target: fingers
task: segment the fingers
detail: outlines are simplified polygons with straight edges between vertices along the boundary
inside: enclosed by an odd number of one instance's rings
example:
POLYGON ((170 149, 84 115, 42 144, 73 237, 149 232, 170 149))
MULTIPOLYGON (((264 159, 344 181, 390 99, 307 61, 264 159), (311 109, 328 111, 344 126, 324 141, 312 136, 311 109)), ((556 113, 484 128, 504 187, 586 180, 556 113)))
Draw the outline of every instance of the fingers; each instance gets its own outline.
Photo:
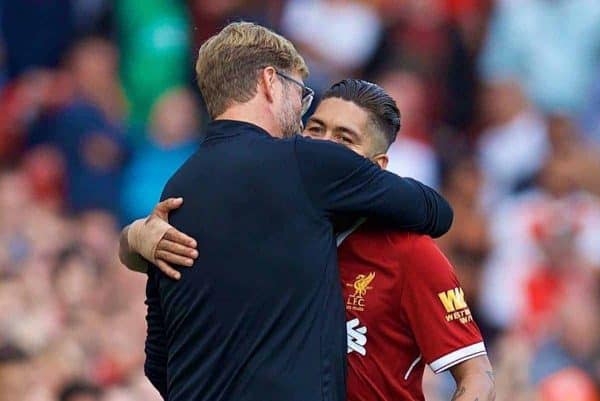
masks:
POLYGON ((171 241, 190 248, 197 248, 197 243, 194 239, 183 233, 179 231, 174 228, 170 228, 164 235, 163 239, 171 241))
POLYGON ((185 257, 162 250, 156 250, 155 255, 156 260, 160 260, 177 265, 190 267, 194 264, 194 259, 185 257))
POLYGON ((173 279, 178 280, 181 278, 181 273, 176 270, 167 263, 161 260, 157 260, 156 266, 161 270, 164 274, 173 279))
POLYGON ((188 258, 194 259, 198 257, 198 252, 196 249, 182 245, 180 244, 163 238, 157 245, 157 251, 161 250, 173 254, 181 256, 188 258))
POLYGON ((179 197, 180 198, 169 198, 157 204, 153 212, 156 215, 163 219, 168 220, 168 215, 171 211, 179 208, 183 203, 183 198, 179 197))

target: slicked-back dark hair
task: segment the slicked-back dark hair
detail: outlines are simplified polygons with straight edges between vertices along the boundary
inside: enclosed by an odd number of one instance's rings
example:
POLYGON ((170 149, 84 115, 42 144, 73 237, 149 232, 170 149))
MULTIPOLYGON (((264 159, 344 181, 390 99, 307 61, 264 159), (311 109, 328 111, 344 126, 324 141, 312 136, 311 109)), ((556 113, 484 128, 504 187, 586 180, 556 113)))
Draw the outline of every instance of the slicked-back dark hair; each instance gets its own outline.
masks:
POLYGON ((322 100, 330 98, 338 98, 352 102, 367 111, 370 117, 370 121, 381 135, 383 142, 384 149, 377 149, 381 151, 386 151, 394 141, 401 125, 401 117, 400 112, 394 100, 383 88, 376 84, 364 80, 356 79, 344 79, 331 86, 322 96, 322 100))

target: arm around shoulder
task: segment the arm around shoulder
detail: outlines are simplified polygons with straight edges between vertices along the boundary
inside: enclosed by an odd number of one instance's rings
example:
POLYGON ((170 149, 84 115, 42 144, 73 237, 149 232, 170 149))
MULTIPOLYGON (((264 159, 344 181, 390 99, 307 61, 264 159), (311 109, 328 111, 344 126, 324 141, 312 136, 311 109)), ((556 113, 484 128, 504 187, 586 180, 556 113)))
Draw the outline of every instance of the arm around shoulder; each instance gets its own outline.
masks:
POLYGON ((311 140, 306 138, 296 138, 295 143, 295 153, 301 178, 308 195, 317 208, 329 214, 348 213, 373 218, 393 228, 439 237, 449 230, 453 219, 453 212, 448 202, 434 190, 415 180, 401 177, 381 169, 369 160, 342 146, 331 142, 311 140))
POLYGON ((148 262, 138 253, 133 250, 130 245, 129 240, 129 231, 132 225, 127 225, 121 232, 119 242, 119 258, 122 264, 130 270, 138 272, 146 273, 148 269, 148 262))

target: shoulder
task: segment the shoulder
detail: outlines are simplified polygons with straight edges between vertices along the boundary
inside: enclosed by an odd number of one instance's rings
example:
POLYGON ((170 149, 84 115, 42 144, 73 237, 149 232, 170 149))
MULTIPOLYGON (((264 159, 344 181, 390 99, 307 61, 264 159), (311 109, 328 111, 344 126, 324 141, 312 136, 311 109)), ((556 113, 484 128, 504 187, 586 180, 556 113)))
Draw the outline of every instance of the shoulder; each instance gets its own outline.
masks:
POLYGON ((404 269, 411 271, 422 271, 424 270, 433 272, 443 270, 453 270, 447 259, 434 241, 430 236, 404 231, 390 230, 382 228, 375 224, 366 224, 361 226, 351 233, 347 241, 363 249, 376 249, 379 254, 383 255, 387 258, 392 258, 400 262, 404 269))
POLYGON ((427 254, 441 252, 436 243, 430 236, 404 231, 385 230, 384 234, 387 240, 398 256, 405 257, 413 256, 419 253, 425 253, 427 254))
POLYGON ((386 238, 397 258, 402 261, 406 276, 417 276, 423 279, 432 280, 436 277, 449 275, 454 275, 454 269, 446 257, 435 242, 430 236, 407 232, 386 232, 386 238))

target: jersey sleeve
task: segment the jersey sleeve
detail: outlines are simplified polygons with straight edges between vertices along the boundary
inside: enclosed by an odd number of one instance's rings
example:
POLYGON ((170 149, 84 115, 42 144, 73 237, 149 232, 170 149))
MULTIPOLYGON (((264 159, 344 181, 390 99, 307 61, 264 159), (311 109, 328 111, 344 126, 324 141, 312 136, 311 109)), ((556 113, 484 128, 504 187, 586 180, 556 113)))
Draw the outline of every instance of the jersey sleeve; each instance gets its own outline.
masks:
POLYGON ((486 354, 486 350, 480 331, 473 319, 462 289, 452 266, 431 238, 426 236, 411 235, 412 243, 407 260, 411 263, 406 267, 401 296, 402 311, 406 316, 423 358, 435 373, 439 373, 455 365, 474 357, 486 354))
POLYGON ((294 143, 294 150, 302 182, 309 197, 317 208, 330 215, 343 214, 355 214, 372 218, 396 229, 416 232, 430 235, 434 237, 440 236, 447 232, 451 225, 453 217, 453 212, 448 202, 434 190, 419 182, 409 178, 403 178, 382 169, 369 160, 342 146, 333 142, 297 137, 294 143))

